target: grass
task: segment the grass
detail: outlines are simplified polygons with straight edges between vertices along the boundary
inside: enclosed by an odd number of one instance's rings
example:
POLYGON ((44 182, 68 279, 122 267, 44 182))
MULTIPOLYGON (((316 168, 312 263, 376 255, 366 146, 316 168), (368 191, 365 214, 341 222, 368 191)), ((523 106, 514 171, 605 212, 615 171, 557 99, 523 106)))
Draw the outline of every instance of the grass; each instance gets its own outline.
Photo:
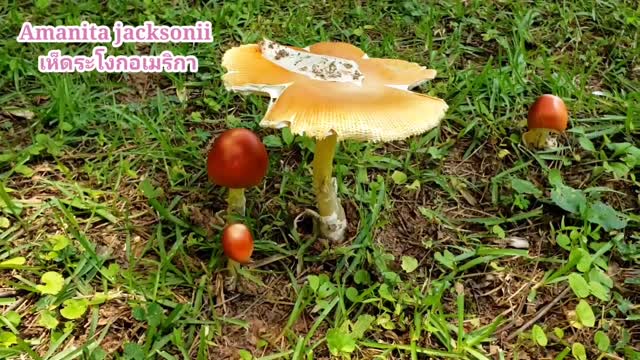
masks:
POLYGON ((0 75, 0 354, 3 358, 64 359, 261 359, 382 358, 524 359, 529 358, 640 359, 640 204, 639 195, 640 13, 634 1, 519 2, 441 1, 429 5, 419 1, 322 1, 301 3, 253 0, 195 5, 185 1, 92 1, 76 4, 42 1, 7 4, 0 9, 0 75), (421 136, 390 144, 340 142, 334 165, 350 226, 348 242, 339 245, 312 239, 308 218, 294 225, 295 216, 314 205, 310 175, 313 141, 284 131, 258 128, 268 104, 263 98, 228 93, 220 82, 222 53, 232 46, 265 38, 300 47, 324 40, 348 41, 372 55, 419 62, 437 70, 439 76, 420 90, 446 100, 450 108, 441 126, 421 136), (24 20, 40 25, 78 24, 83 20, 112 26, 113 22, 185 25, 208 19, 213 25, 213 44, 126 44, 109 54, 158 53, 164 49, 199 57, 198 74, 46 74, 37 71, 37 56, 59 47, 64 54, 90 54, 92 44, 21 44, 14 41, 24 20), (247 127, 260 135, 269 148, 270 170, 263 185, 247 190, 247 219, 255 237, 254 264, 241 268, 241 285, 233 292, 225 288, 226 262, 221 250, 218 211, 225 208, 226 190, 209 184, 205 170, 205 148, 213 137, 231 127, 247 127), (520 145, 528 106, 543 92, 562 96, 571 112, 570 128, 557 149, 535 152, 520 145))

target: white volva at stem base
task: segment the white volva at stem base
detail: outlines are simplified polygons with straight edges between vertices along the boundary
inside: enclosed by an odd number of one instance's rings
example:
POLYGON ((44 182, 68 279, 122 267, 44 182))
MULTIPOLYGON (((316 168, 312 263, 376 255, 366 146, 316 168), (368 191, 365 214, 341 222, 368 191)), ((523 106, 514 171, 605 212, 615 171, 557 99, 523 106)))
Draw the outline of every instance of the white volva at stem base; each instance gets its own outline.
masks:
POLYGON ((337 197, 337 186, 336 179, 332 177, 330 188, 327 193, 322 194, 329 197, 328 202, 334 204, 333 208, 334 212, 328 215, 320 215, 320 220, 319 229, 322 236, 332 241, 341 241, 344 239, 347 226, 346 216, 338 198, 337 197))

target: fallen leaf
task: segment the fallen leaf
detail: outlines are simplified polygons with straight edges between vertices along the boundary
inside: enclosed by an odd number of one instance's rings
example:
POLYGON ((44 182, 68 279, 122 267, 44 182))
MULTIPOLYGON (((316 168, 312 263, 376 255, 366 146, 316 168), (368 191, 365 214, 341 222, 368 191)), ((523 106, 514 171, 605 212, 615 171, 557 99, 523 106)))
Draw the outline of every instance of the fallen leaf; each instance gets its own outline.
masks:
POLYGON ((24 118, 28 120, 30 120, 34 118, 35 114, 31 111, 23 108, 13 107, 8 107, 3 109, 5 113, 18 117, 24 118))

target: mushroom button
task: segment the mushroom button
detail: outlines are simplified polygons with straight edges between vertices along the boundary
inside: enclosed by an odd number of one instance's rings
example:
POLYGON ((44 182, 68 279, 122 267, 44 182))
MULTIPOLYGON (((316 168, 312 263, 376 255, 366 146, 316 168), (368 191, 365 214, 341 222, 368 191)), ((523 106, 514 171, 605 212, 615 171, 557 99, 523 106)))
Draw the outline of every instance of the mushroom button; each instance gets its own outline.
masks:
POLYGON ((242 264, 246 264, 250 262, 251 256, 253 252, 253 237, 250 231, 246 225, 240 223, 237 223, 226 226, 222 235, 222 245, 224 253, 232 260, 242 264))
POLYGON ((550 148, 555 147, 555 139, 549 135, 553 133, 558 134, 564 132, 567 128, 569 116, 566 106, 563 100, 557 96, 549 94, 544 94, 536 99, 528 111, 527 123, 528 131, 523 134, 523 140, 526 145, 536 148, 550 148))
POLYGON ((207 164, 208 176, 210 181, 218 185, 234 189, 251 187, 259 184, 266 174, 268 167, 268 155, 265 147, 261 140, 252 131, 242 128, 237 128, 226 131, 217 138, 215 140, 210 148, 208 153, 207 164))
POLYGON ((528 115, 528 128, 533 129, 540 128, 553 130, 558 132, 562 132, 567 128, 568 120, 568 112, 565 104, 563 100, 555 95, 546 94, 539 97, 533 104, 529 110, 528 115))
POLYGON ((229 188, 227 214, 228 221, 232 221, 234 216, 244 216, 246 200, 244 194, 244 189, 260 184, 267 172, 269 163, 268 155, 264 145, 258 136, 248 129, 238 128, 227 130, 214 140, 208 152, 207 163, 208 178, 212 183, 229 188))

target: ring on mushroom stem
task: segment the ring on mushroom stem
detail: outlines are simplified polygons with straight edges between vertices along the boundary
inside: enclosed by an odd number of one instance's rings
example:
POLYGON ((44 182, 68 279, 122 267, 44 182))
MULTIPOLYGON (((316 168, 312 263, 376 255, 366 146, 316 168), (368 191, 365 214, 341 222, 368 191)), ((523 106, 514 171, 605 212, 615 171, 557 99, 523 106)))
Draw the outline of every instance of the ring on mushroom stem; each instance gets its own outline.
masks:
POLYGON ((232 222, 235 216, 244 216, 246 203, 244 189, 253 186, 257 186, 263 179, 267 172, 269 162, 266 148, 258 136, 248 129, 237 128, 225 131, 213 141, 208 151, 207 160, 207 166, 208 178, 212 183, 229 188, 227 214, 227 221, 232 222))
POLYGON ((414 87, 434 78, 437 72, 411 62, 392 59, 370 58, 360 49, 350 44, 339 42, 320 42, 304 49, 279 44, 265 39, 262 43, 243 45, 226 50, 221 65, 228 71, 223 77, 225 88, 241 93, 257 93, 271 97, 267 112, 259 124, 264 127, 281 128, 287 125, 293 134, 308 136, 317 140, 313 163, 313 184, 320 216, 320 232, 323 237, 337 241, 344 240, 347 223, 346 216, 338 198, 336 179, 332 177, 334 155, 337 142, 341 140, 354 140, 378 142, 400 140, 429 131, 438 125, 448 109, 446 102, 441 99, 409 91, 414 87))
POLYGON ((550 135, 555 134, 560 134, 566 130, 569 116, 565 103, 562 99, 554 95, 548 94, 544 94, 536 99, 528 111, 527 123, 528 131, 523 134, 523 140, 525 145, 540 149, 555 147, 554 140, 550 135))

